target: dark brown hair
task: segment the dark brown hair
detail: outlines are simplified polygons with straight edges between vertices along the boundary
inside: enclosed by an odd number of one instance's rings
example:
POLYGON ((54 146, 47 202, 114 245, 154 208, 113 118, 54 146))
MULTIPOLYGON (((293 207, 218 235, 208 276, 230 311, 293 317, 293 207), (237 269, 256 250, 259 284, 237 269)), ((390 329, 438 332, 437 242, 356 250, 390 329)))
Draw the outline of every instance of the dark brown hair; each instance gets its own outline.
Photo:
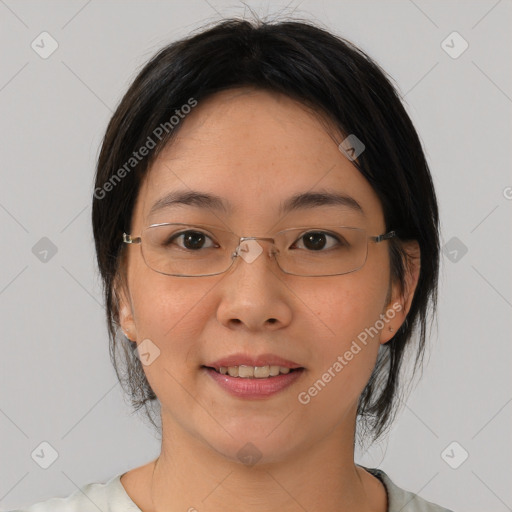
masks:
POLYGON ((415 355, 414 372, 423 360, 429 309, 436 310, 439 261, 438 207, 431 176, 419 138, 397 92, 384 71, 367 55, 350 42, 308 22, 296 21, 267 22, 230 19, 218 23, 162 49, 144 66, 122 99, 108 125, 98 160, 92 209, 92 223, 99 270, 103 282, 111 358, 117 375, 135 410, 144 406, 152 423, 158 428, 148 412, 156 397, 133 350, 136 345, 119 334, 118 300, 114 288, 123 273, 123 232, 130 233, 133 208, 142 179, 156 157, 185 121, 169 128, 170 115, 193 100, 198 102, 219 91, 237 87, 249 86, 282 93, 322 112, 343 134, 354 134, 365 143, 365 150, 353 163, 372 186, 382 203, 386 228, 396 230, 400 238, 389 240, 391 277, 404 287, 405 267, 409 261, 401 242, 405 240, 417 240, 421 253, 421 267, 418 283, 406 321, 390 341, 380 347, 376 366, 359 400, 358 417, 364 435, 371 434, 372 440, 378 439, 391 423, 397 410, 399 391, 399 376, 406 348, 410 348, 415 355), (139 148, 148 145, 149 137, 155 143, 148 157, 134 160, 139 148), (167 128, 155 138, 155 128, 163 126, 167 128))

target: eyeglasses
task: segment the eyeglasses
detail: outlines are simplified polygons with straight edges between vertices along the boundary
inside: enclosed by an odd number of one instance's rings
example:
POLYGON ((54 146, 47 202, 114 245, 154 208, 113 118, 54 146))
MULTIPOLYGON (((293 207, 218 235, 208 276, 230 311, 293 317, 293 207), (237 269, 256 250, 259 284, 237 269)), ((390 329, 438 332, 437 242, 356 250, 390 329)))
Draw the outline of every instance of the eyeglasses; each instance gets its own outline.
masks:
POLYGON ((369 241, 379 243, 397 236, 394 230, 377 236, 367 236, 365 229, 343 226, 326 226, 321 228, 301 227, 285 229, 275 234, 272 238, 262 237, 240 237, 231 231, 208 225, 194 225, 178 223, 163 223, 150 225, 143 230, 140 237, 134 237, 123 232, 123 242, 129 244, 141 244, 141 250, 144 261, 153 270, 164 275, 183 277, 213 276, 228 271, 239 256, 251 264, 264 250, 256 240, 273 242, 268 254, 274 256, 279 267, 286 274, 309 277, 341 275, 353 272, 361 268, 366 263, 369 241))

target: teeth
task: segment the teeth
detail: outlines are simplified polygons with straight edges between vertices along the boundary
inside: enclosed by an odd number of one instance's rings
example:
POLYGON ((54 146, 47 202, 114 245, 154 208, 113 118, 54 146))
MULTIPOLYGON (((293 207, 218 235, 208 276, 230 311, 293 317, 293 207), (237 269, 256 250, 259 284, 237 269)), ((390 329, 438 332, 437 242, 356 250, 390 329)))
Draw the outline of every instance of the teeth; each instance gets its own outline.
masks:
MULTIPOLYGON (((265 379, 270 376, 270 366, 255 366, 253 371, 251 366, 246 367, 251 369, 254 376, 258 379, 265 379)), ((240 370, 237 375, 241 375, 240 370)))
POLYGON ((282 367, 276 365, 257 367, 242 365, 237 366, 220 367, 219 372, 224 375, 228 374, 233 377, 248 378, 264 378, 273 377, 282 374, 286 374, 290 372, 290 368, 282 367))
POLYGON ((280 367, 278 366, 270 366, 269 370, 270 376, 277 376, 280 372, 280 367))

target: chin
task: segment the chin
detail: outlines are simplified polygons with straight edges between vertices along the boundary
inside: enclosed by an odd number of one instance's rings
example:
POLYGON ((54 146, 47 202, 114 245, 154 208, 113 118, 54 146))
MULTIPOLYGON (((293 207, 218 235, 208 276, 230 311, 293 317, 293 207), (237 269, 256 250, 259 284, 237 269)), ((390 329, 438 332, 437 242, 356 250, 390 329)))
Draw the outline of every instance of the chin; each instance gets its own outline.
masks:
POLYGON ((228 460, 250 467, 281 462, 289 456, 291 451, 299 450, 296 433, 284 429, 276 428, 278 422, 264 422, 264 424, 260 421, 258 427, 254 427, 254 422, 239 424, 235 427, 232 423, 225 428, 233 437, 227 435, 213 440, 207 436, 203 438, 211 448, 228 460), (290 444, 293 439, 293 446, 290 444))

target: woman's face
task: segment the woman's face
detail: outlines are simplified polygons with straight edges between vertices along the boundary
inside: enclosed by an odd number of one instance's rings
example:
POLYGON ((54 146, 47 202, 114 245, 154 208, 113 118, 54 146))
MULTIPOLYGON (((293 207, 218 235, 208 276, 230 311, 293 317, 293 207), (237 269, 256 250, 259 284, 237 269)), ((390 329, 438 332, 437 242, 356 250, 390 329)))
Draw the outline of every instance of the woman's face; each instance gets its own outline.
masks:
MULTIPOLYGON (((178 277, 159 274, 145 265, 139 245, 127 246, 127 294, 123 294, 120 311, 121 326, 130 339, 144 342, 147 363, 143 366, 148 380, 160 402, 165 435, 193 439, 234 460, 240 460, 239 450, 251 442, 262 462, 280 460, 334 435, 351 443, 358 399, 374 368, 379 346, 393 336, 388 327, 398 329, 405 315, 392 304, 402 305, 397 289, 390 282, 388 243, 369 243, 367 260, 363 267, 353 273, 327 277, 301 277, 283 273, 265 250, 251 262, 239 258, 226 274, 204 277, 178 277), (235 397, 215 380, 205 366, 226 357, 242 354, 253 358, 267 353, 293 362, 304 369, 288 387, 266 397, 235 397)), ((364 228, 370 236, 386 232, 380 201, 369 184, 338 147, 319 120, 290 98, 262 91, 240 89, 222 92, 203 101, 186 117, 172 145, 162 152, 150 169, 138 195, 133 217, 132 236, 137 236, 150 224, 172 222, 226 226, 239 236, 268 236, 284 228, 335 224, 364 228), (293 195, 322 191, 338 193, 355 199, 363 211, 344 205, 311 205, 281 214, 278 207, 293 195), (150 215, 151 206, 171 191, 192 191, 220 196, 228 206, 226 210, 179 204, 160 209, 150 215)))

